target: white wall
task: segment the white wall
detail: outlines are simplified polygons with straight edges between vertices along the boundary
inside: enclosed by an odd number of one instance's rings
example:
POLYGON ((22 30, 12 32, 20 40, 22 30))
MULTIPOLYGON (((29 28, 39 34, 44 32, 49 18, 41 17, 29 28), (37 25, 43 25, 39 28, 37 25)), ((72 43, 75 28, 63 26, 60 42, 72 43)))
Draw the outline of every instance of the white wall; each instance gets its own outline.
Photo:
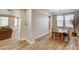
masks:
POLYGON ((43 35, 48 33, 49 31, 49 17, 47 16, 50 16, 46 13, 40 10, 32 10, 32 35, 33 39, 36 39, 42 36, 43 35))
POLYGON ((35 40, 36 39, 42 36, 43 35, 50 33, 49 32, 49 17, 48 16, 50 15, 46 12, 45 12, 38 10, 34 10, 29 9, 25 10, 21 10, 21 29, 20 27, 21 31, 21 39, 23 39, 24 41, 24 39, 28 41, 30 42, 28 43, 33 43, 35 40))
POLYGON ((14 17, 10 17, 11 16, 20 17, 21 20, 20 27, 21 25, 20 30, 20 39, 25 39, 30 42, 31 42, 31 43, 35 41, 35 39, 41 37, 41 36, 46 34, 49 33, 49 14, 46 12, 39 10, 23 9, 21 10, 15 10, 10 14, 8 15, 8 12, 5 10, 0 10, 0 11, 4 12, 4 16, 5 15, 9 16, 9 22, 10 27, 12 27, 13 29, 14 25, 14 19, 13 21, 14 17))
POLYGON ((31 16, 32 18, 31 13, 31 9, 22 9, 21 12, 21 24, 20 31, 21 29, 20 33, 21 31, 20 35, 21 33, 20 38, 22 40, 26 40, 30 42, 28 43, 32 43, 34 40, 32 38, 32 34, 31 36, 32 32, 31 25, 32 27, 31 19, 32 21, 31 16))

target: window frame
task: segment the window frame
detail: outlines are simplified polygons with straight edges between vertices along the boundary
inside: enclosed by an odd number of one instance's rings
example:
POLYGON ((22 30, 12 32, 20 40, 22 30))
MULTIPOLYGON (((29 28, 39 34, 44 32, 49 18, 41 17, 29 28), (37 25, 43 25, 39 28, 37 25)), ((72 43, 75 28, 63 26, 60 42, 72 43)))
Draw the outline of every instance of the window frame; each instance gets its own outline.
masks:
MULTIPOLYGON (((74 19, 74 16, 73 14, 67 14, 69 15, 65 15, 65 23, 65 27, 73 28, 73 24, 70 22, 69 21, 71 20, 66 20, 66 16, 68 16, 72 15, 73 17, 72 19, 74 19), (67 23, 71 23, 70 26, 66 24, 67 23), (71 24, 72 24, 72 25, 71 26, 71 24)), ((73 21, 74 20, 72 20, 72 21, 73 21)))
POLYGON ((9 26, 9 18, 5 16, 1 16, 1 27, 4 27, 9 26), (8 24, 3 24, 4 20, 8 20, 7 21, 6 23, 8 24))
POLYGON ((68 25, 65 23, 70 21, 66 21, 66 16, 69 15, 73 15, 73 20, 74 18, 74 14, 69 14, 65 15, 59 15, 56 17, 57 27, 62 28, 64 27, 69 28, 73 28, 73 23, 72 26, 66 26, 68 25), (63 21, 58 21, 57 18, 58 16, 62 16, 63 17, 63 21), (62 22, 64 24, 62 26, 58 26, 58 22, 62 22))
POLYGON ((57 16, 56 21, 57 23, 57 27, 61 27, 65 26, 63 25, 64 17, 62 16, 61 15, 59 16, 57 16), (61 16, 62 18, 62 20, 57 20, 59 19, 57 18, 61 16), (60 26, 58 24, 59 23, 61 22, 63 24, 60 26))

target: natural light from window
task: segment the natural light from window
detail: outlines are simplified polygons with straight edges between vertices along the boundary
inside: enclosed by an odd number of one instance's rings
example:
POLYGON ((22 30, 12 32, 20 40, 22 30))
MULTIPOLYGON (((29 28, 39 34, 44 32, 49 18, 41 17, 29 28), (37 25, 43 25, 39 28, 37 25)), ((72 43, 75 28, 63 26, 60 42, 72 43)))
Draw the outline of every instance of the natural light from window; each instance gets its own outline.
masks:
POLYGON ((63 27, 63 16, 57 16, 57 26, 59 27, 63 27))
POLYGON ((8 26, 8 17, 2 17, 2 22, 1 26, 8 26))
POLYGON ((65 26, 68 27, 73 27, 73 24, 70 22, 73 21, 74 17, 74 15, 66 15, 65 18, 65 26))
POLYGON ((71 14, 71 15, 59 16, 57 16, 57 26, 60 27, 65 27, 63 26, 68 27, 73 27, 73 25, 71 21, 73 21, 74 17, 75 16, 71 14))

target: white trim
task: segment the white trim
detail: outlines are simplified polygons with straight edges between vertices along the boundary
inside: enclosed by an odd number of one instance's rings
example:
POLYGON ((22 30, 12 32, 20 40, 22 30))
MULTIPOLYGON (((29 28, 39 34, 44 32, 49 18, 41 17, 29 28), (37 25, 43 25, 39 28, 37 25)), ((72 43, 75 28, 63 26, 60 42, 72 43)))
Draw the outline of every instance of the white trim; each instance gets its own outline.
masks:
POLYGON ((36 37, 35 39, 37 39, 50 33, 48 32, 43 34, 42 34, 36 37))
POLYGON ((27 39, 27 41, 31 44, 35 43, 35 39, 34 41, 31 41, 27 39))
POLYGON ((31 44, 35 43, 35 39, 37 39, 50 33, 48 32, 43 34, 42 34, 38 36, 32 41, 27 38, 23 38, 20 40, 27 40, 27 42, 29 42, 31 44))
POLYGON ((26 38, 22 38, 21 40, 27 40, 28 43, 32 44, 36 41, 34 40, 35 41, 30 41, 30 40, 26 38))

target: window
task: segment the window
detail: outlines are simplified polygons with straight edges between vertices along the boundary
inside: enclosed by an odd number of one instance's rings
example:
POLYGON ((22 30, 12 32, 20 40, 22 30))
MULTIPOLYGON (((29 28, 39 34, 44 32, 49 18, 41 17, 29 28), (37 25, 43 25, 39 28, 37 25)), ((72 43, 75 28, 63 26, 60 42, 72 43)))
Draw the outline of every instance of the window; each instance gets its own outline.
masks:
POLYGON ((0 23, 2 23, 1 26, 8 26, 8 17, 1 17, 2 22, 0 23))
POLYGON ((70 22, 73 21, 74 17, 74 15, 66 15, 65 18, 65 26, 68 27, 73 27, 73 24, 70 22))
POLYGON ((57 26, 59 27, 63 27, 63 16, 57 16, 57 26))
POLYGON ((59 16, 57 16, 57 26, 60 27, 65 27, 63 26, 68 27, 73 27, 73 25, 71 21, 73 21, 74 17, 75 16, 71 14, 71 15, 59 16))

